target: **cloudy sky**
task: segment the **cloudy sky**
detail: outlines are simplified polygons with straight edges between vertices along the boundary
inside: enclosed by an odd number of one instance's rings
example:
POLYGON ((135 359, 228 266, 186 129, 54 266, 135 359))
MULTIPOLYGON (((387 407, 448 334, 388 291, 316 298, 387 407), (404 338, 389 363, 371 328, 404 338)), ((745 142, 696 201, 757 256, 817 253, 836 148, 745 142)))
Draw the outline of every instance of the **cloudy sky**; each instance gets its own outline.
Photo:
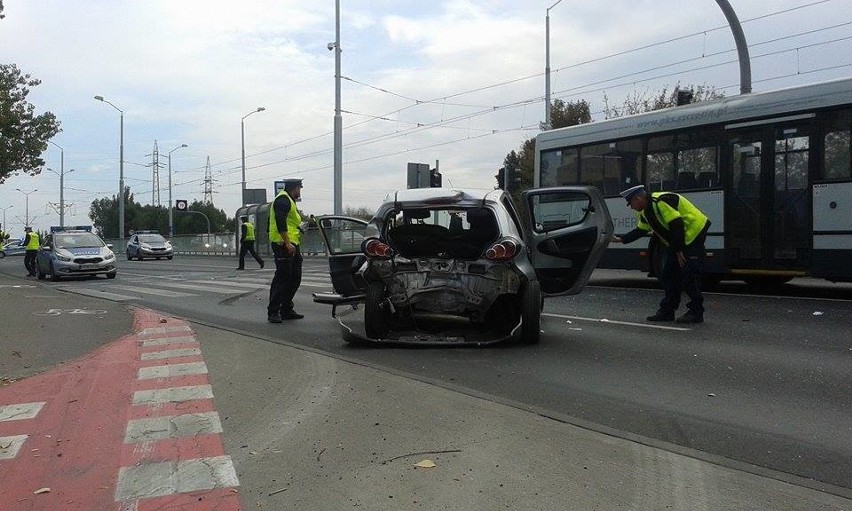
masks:
MULTIPOLYGON (((118 193, 120 112, 92 97, 99 94, 124 111, 125 180, 138 202, 168 204, 168 156, 171 152, 173 199, 203 200, 206 173, 212 177, 213 203, 232 216, 239 205, 241 181, 240 119, 262 106, 266 109, 245 119, 247 187, 271 190, 276 179, 303 177, 303 211, 319 215, 333 212, 334 53, 326 48, 335 38, 334 0, 180 0, 5 0, 5 19, 0 22, 0 62, 14 64, 42 82, 29 96, 37 112, 52 111, 61 122, 63 131, 52 140, 64 149, 66 224, 87 224, 91 201, 118 193), (159 187, 152 181, 155 143, 159 153, 159 187)), ((568 101, 589 100, 596 119, 603 118, 604 97, 616 105, 629 96, 681 84, 711 85, 729 96, 740 92, 735 46, 721 9, 714 0, 509 1, 505 0, 341 0, 341 15, 344 207, 375 207, 388 192, 406 186, 406 162, 440 163, 445 186, 491 189, 505 154, 536 134, 544 118, 545 14, 550 6, 552 98, 568 101)), ((752 59, 753 90, 762 91, 852 75, 852 0, 729 0, 743 23, 752 59)), ((40 230, 58 224, 59 176, 46 170, 39 177, 17 176, 0 185, 0 203, 13 234, 23 230, 27 191, 30 222, 40 230)), ((48 167, 60 172, 60 150, 52 144, 44 156, 48 167)))

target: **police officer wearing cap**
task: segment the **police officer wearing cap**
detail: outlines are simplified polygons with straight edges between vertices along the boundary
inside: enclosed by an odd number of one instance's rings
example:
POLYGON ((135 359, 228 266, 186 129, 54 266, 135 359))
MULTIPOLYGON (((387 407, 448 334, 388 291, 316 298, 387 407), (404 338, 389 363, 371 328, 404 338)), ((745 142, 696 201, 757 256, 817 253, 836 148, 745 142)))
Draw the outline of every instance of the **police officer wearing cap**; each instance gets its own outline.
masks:
POLYGON ((301 283, 302 267, 302 257, 300 250, 302 218, 295 203, 301 199, 302 179, 286 179, 284 183, 284 189, 277 194, 272 203, 269 218, 269 237, 275 261, 276 270, 271 284, 268 308, 268 321, 272 323, 280 323, 285 320, 302 319, 303 315, 294 311, 293 298, 301 283))
POLYGON ((612 243, 629 243, 650 233, 657 237, 666 247, 660 279, 665 290, 665 294, 656 313, 646 318, 651 322, 675 321, 675 312, 680 304, 681 292, 685 291, 690 300, 685 313, 676 319, 677 323, 702 323, 704 311, 701 289, 701 270, 706 253, 705 246, 706 234, 711 223, 703 213, 682 195, 670 192, 656 192, 649 194, 640 184, 619 193, 627 202, 630 208, 637 212, 637 227, 626 234, 612 237, 612 243))
POLYGON ((254 225, 249 220, 248 216, 241 216, 240 219, 242 223, 241 228, 239 262, 237 270, 245 270, 245 257, 248 252, 254 258, 257 262, 262 270, 264 267, 264 261, 257 253, 254 247, 256 238, 254 225))
POLYGON ((26 234, 22 244, 25 248, 24 264, 27 271, 27 276, 32 277, 37 275, 37 255, 40 244, 39 236, 30 226, 26 226, 25 229, 26 234))

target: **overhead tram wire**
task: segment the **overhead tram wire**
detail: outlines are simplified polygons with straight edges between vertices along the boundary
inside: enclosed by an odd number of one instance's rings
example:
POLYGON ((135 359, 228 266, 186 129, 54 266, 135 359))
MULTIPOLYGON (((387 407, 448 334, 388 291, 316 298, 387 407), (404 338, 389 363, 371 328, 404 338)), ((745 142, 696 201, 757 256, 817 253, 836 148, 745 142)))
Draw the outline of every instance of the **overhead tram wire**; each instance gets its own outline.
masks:
MULTIPOLYGON (((377 120, 388 120, 387 116, 404 111, 420 104, 428 104, 432 103, 445 104, 438 101, 443 100, 517 82, 523 80, 541 76, 541 73, 538 74, 502 82, 461 92, 433 100, 419 100, 412 98, 360 82, 349 78, 350 81, 390 94, 415 102, 415 104, 395 110, 381 116, 374 116, 370 119, 347 126, 348 129, 377 120)), ((523 106, 536 101, 540 101, 540 97, 536 99, 526 100, 505 105, 500 105, 475 112, 459 116, 436 123, 423 123, 411 130, 407 130, 393 134, 381 135, 373 140, 380 141, 399 136, 410 135, 412 131, 425 128, 447 127, 448 123, 472 118, 503 109, 523 106)), ((591 63, 645 49, 651 48, 690 37, 701 35, 709 31, 722 29, 726 27, 717 27, 712 29, 683 36, 617 53, 565 67, 558 69, 567 69, 591 63)), ((766 18, 829 2, 834 0, 823 0, 779 11, 746 20, 743 23, 766 18)), ((830 29, 848 25, 850 23, 845 23, 813 30, 760 43, 750 46, 756 46, 768 43, 814 33, 830 29)), ((309 153, 295 157, 287 158, 263 165, 261 166, 267 166, 272 164, 283 163, 302 160, 314 156, 319 156, 327 153, 330 151, 324 150, 309 153)), ((256 154, 256 155, 265 154, 330 135, 330 132, 271 149, 256 154)), ((645 70, 595 83, 605 83, 616 79, 638 75, 649 71, 645 70)), ((358 147, 372 142, 370 139, 358 142, 353 146, 358 147)), ((692 70, 699 70, 714 67, 718 65, 700 67, 692 70)), ((708 58, 725 52, 717 52, 716 54, 706 55, 701 58, 708 58)), ((666 66, 658 66, 657 69, 673 66, 672 65, 666 66)), ((219 175, 227 175, 227 172, 218 172, 219 175)), ((572 88, 561 92, 566 92, 577 89, 572 88)), ((827 43, 815 43, 813 46, 827 43)), ((475 105, 461 105, 464 106, 472 107, 475 105)), ((591 84, 587 84, 580 87, 586 87, 591 84)), ((348 149, 354 145, 347 145, 348 149)), ((838 39, 831 42, 835 42, 842 39, 838 39)), ((688 60, 697 60, 697 58, 688 60)))
MULTIPOLYGON (((478 107, 474 105, 452 105, 446 102, 447 99, 453 98, 520 82, 526 80, 540 77, 544 73, 530 75, 471 89, 429 100, 419 100, 375 86, 364 83, 349 77, 340 77, 352 82, 414 102, 413 104, 351 125, 347 125, 344 129, 348 130, 367 123, 396 114, 422 104, 441 104, 449 106, 461 106, 478 107)), ((701 36, 709 32, 726 29, 728 25, 721 25, 716 27, 619 52, 555 69, 554 72, 570 69, 617 57, 694 37, 701 36)), ((743 20, 742 24, 777 16, 831 2, 837 0, 820 0, 773 12, 743 20)), ((249 155, 254 156, 266 154, 328 136, 332 135, 332 131, 249 155)), ((213 162, 211 166, 217 166, 234 160, 227 160, 222 162, 213 162)), ((482 114, 478 112, 470 115, 473 117, 482 114)))

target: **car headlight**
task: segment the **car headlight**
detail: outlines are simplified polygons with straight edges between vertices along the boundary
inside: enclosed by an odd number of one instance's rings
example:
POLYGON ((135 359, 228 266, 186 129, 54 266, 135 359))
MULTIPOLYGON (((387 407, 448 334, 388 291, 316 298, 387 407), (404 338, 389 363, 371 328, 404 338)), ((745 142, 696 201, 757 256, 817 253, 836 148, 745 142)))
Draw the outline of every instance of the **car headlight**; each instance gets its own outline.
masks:
POLYGON ((142 243, 141 246, 141 248, 148 250, 152 249, 150 245, 146 243, 142 243))
POLYGON ((168 242, 167 241, 164 245, 167 250, 172 249, 172 245, 168 242))
POLYGON ((114 252, 110 251, 106 254, 105 259, 105 261, 109 261, 115 259, 115 255, 114 252))
POLYGON ((72 261, 72 257, 69 253, 67 256, 65 252, 55 251, 57 252, 54 252, 56 259, 63 262, 68 262, 72 261))

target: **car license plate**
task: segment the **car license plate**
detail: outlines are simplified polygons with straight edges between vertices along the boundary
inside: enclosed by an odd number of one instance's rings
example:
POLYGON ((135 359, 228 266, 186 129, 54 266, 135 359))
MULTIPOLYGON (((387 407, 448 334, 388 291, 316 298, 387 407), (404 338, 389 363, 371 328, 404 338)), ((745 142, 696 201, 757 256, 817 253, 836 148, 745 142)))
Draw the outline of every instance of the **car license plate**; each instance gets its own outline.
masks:
POLYGON ((98 265, 96 264, 81 264, 80 267, 81 270, 94 270, 98 269, 98 265))

